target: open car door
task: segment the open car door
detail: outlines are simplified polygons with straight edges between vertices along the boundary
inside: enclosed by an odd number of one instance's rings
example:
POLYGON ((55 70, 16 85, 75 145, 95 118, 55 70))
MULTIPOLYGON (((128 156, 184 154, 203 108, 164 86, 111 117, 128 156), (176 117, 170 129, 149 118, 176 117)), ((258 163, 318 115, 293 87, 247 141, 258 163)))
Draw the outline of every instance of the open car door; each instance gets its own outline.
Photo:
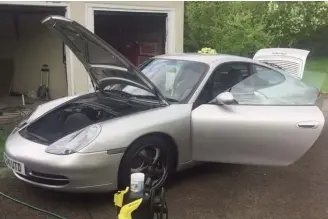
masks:
POLYGON ((325 121, 322 111, 316 106, 317 94, 316 89, 308 85, 286 73, 267 66, 256 63, 250 63, 251 68, 254 69, 254 74, 241 81, 217 97, 215 102, 207 103, 199 106, 192 111, 191 127, 192 131, 192 154, 193 160, 200 161, 262 165, 285 166, 294 163, 309 150, 321 134, 325 121))
POLYGON ((259 50, 254 56, 252 59, 257 60, 270 65, 274 67, 279 68, 287 72, 300 79, 302 79, 304 71, 304 69, 307 57, 309 53, 309 51, 308 50, 304 50, 291 48, 267 48, 259 50))

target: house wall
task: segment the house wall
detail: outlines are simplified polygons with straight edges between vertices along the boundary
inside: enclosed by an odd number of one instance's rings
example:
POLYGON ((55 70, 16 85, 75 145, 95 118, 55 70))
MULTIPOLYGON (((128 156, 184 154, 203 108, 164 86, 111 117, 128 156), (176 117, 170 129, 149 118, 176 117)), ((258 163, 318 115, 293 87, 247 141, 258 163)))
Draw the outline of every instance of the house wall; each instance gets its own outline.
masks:
MULTIPOLYGON (((104 5, 108 4, 117 5, 122 5, 143 7, 152 7, 175 8, 175 45, 174 52, 183 52, 183 37, 184 15, 184 2, 179 1, 175 2, 171 1, 128 1, 112 2, 70 2, 70 18, 82 24, 87 25, 86 22, 85 3, 100 4, 104 5)), ((88 76, 83 66, 74 56, 72 61, 73 73, 74 89, 74 93, 81 93, 88 92, 88 76)))

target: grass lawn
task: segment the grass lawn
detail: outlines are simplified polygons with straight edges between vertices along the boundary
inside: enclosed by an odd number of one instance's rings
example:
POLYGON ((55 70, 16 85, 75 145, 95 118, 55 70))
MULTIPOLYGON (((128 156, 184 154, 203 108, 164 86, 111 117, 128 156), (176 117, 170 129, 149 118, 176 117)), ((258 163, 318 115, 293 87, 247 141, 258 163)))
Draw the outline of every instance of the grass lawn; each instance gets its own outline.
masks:
POLYGON ((0 164, 3 160, 3 156, 5 141, 5 136, 2 136, 1 134, 0 139, 0 164))
POLYGON ((307 60, 304 73, 303 80, 308 83, 312 84, 318 88, 320 88, 321 92, 326 93, 328 93, 328 57, 321 57, 323 58, 309 59, 307 60))

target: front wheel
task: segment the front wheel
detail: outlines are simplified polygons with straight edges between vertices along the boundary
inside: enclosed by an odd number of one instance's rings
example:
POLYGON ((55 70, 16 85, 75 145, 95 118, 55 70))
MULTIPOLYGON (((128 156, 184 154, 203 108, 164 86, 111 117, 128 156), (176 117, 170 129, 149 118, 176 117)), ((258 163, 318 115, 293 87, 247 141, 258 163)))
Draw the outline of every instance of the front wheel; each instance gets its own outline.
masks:
POLYGON ((153 136, 149 136, 138 140, 132 144, 123 157, 121 163, 118 176, 118 185, 119 189, 123 189, 130 184, 130 173, 141 172, 152 179, 152 188, 158 188, 162 186, 166 180, 169 174, 170 174, 174 171, 175 163, 175 155, 171 145, 170 145, 163 139, 159 137, 153 136))

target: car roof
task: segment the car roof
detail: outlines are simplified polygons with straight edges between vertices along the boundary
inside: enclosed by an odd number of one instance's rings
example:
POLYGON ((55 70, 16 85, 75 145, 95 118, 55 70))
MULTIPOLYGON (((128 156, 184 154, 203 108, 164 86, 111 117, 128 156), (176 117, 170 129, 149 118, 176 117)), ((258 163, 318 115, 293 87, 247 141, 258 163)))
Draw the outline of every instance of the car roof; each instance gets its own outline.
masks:
POLYGON ((159 55, 153 58, 155 58, 175 59, 180 60, 195 61, 205 63, 210 65, 214 62, 223 60, 226 61, 236 61, 257 63, 257 61, 250 58, 249 58, 238 56, 223 54, 208 54, 190 53, 178 53, 174 54, 169 54, 159 55))

